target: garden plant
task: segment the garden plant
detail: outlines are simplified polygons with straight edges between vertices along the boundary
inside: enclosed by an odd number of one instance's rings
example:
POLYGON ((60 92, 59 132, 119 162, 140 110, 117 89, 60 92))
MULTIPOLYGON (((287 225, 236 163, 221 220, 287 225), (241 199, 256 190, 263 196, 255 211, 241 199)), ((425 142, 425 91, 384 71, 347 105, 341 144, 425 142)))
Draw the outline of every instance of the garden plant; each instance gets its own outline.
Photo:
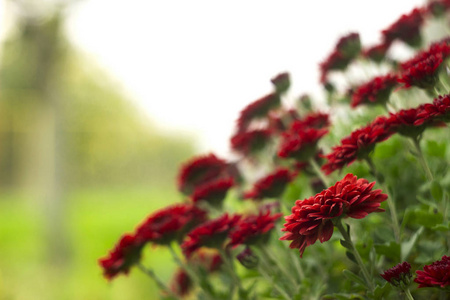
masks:
POLYGON ((272 78, 273 91, 248 105, 240 112, 230 144, 234 157, 226 158, 211 153, 195 156, 180 167, 177 182, 181 201, 152 213, 132 231, 123 235, 112 249, 99 260, 105 278, 112 280, 133 270, 140 270, 158 285, 162 299, 450 299, 450 149, 449 145, 450 99, 450 39, 449 32, 450 0, 431 1, 403 15, 383 30, 379 44, 368 46, 363 44, 358 33, 350 33, 340 38, 332 52, 320 64, 320 83, 324 91, 324 99, 315 99, 305 94, 293 101, 289 94, 291 79, 287 71, 272 78), (146 262, 146 257, 160 248, 168 248, 177 267, 173 272, 173 279, 167 283, 146 262), (399 59, 395 54, 401 49, 407 58, 399 59))

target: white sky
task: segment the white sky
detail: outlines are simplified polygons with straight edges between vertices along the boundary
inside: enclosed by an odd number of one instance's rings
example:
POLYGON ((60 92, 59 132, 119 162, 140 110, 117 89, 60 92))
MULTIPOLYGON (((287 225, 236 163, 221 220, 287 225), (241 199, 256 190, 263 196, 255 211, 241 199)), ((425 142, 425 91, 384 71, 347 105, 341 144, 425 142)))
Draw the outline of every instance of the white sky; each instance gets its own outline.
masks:
MULTIPOLYGON (((305 92, 314 92, 318 90, 318 63, 328 55, 339 37, 350 32, 358 31, 364 45, 371 45, 378 42, 380 30, 384 29, 404 13, 408 13, 412 8, 424 4, 423 0, 381 0, 375 1, 353 0, 317 0, 313 1, 289 0, 278 1, 252 0, 146 0, 84 0, 73 6, 68 15, 67 31, 72 42, 93 61, 110 73, 141 109, 145 111, 161 129, 176 129, 197 136, 201 143, 201 151, 214 151, 220 154, 227 154, 228 141, 239 113, 244 106, 271 91, 270 78, 283 71, 289 71, 293 84, 290 94, 295 97, 305 92)), ((5 16, 0 10, 0 18, 5 16)))

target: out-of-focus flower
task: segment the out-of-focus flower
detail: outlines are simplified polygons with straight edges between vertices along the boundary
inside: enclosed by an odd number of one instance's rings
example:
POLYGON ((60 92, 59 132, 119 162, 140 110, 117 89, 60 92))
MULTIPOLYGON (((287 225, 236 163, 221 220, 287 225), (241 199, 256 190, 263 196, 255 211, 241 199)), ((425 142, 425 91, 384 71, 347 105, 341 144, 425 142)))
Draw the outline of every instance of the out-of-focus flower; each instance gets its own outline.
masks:
POLYGON ((397 287, 401 286, 402 284, 405 288, 406 287, 410 284, 412 276, 411 271, 410 273, 411 265, 407 262, 402 262, 404 263, 400 263, 393 267, 387 270, 382 274, 380 274, 383 278, 391 284, 397 287))
POLYGON ((225 198, 228 191, 234 184, 234 180, 231 178, 219 178, 219 179, 212 181, 206 183, 198 186, 194 191, 191 197, 193 202, 196 203, 200 201, 204 201, 214 206, 220 207, 224 198, 225 198))
POLYGON ((236 256, 237 260, 246 268, 248 269, 252 269, 256 268, 259 262, 259 257, 254 254, 252 250, 248 247, 245 248, 245 249, 236 256))
POLYGON ((174 294, 180 297, 184 297, 185 296, 189 293, 193 286, 193 284, 192 280, 187 273, 183 269, 179 268, 175 271, 171 281, 170 288, 174 294))
POLYGON ((248 199, 260 200, 266 198, 276 198, 282 195, 283 192, 288 183, 291 182, 294 177, 294 173, 290 172, 288 169, 282 168, 277 168, 275 171, 260 179, 254 183, 252 190, 244 193, 243 198, 248 199))
POLYGON ((420 125, 426 122, 432 121, 432 120, 448 122, 450 121, 450 95, 444 95, 438 97, 434 99, 433 103, 428 103, 423 105, 421 111, 417 115, 417 119, 415 125, 420 125))
POLYGON ((271 93, 251 103, 242 110, 239 117, 237 121, 237 131, 240 132, 245 131, 253 120, 257 119, 266 118, 270 110, 278 107, 281 103, 281 99, 277 93, 271 93))
POLYGON ((401 110, 395 113, 396 114, 391 113, 389 118, 390 126, 391 130, 400 134, 408 137, 415 138, 421 134, 425 129, 427 123, 421 122, 422 118, 419 117, 420 112, 421 113, 423 106, 419 106, 418 108, 413 108, 409 109, 401 110), (421 123, 420 126, 416 124, 421 123))
POLYGON ((414 56, 408 60, 400 63, 401 70, 406 70, 425 60, 431 56, 442 55, 443 59, 446 59, 450 54, 450 46, 448 38, 439 41, 434 43, 429 46, 427 50, 420 51, 414 56))
POLYGON ((420 32, 421 27, 424 21, 424 11, 418 8, 414 8, 409 14, 403 14, 397 21, 392 24, 386 29, 382 31, 384 43, 391 43, 395 40, 400 40, 411 46, 415 48, 420 47, 422 40, 420 32))
POLYGON ((216 179, 221 176, 226 171, 227 167, 227 162, 213 154, 207 154, 209 155, 199 156, 195 157, 190 160, 182 165, 178 174, 178 189, 182 192, 188 195, 193 192, 196 186, 203 184, 208 181, 216 179))
POLYGON ((235 247, 243 244, 247 245, 251 245, 261 243, 265 243, 269 237, 269 233, 274 227, 276 221, 283 215, 280 213, 278 213, 271 215, 269 210, 264 213, 261 212, 257 215, 253 215, 243 218, 238 222, 236 227, 230 234, 230 238, 231 240, 230 245, 235 247))
POLYGON ((352 163, 357 159, 365 158, 375 147, 377 143, 381 142, 389 138, 392 134, 389 124, 389 118, 382 116, 377 118, 370 124, 354 131, 347 137, 341 140, 341 144, 332 148, 332 152, 329 154, 324 156, 328 161, 322 166, 322 170, 327 174, 329 174, 336 170, 342 169, 343 167, 352 163))
POLYGON ((228 216, 230 215, 226 214, 214 219, 206 222, 198 226, 188 233, 187 237, 183 243, 182 243, 181 247, 185 256, 189 258, 195 251, 201 247, 216 248, 221 248, 227 237, 229 233, 236 225, 240 218, 239 215, 228 216))
POLYGON ((296 124, 294 122, 290 130, 282 134, 282 137, 278 152, 278 156, 284 158, 294 158, 299 161, 307 161, 317 153, 317 144, 321 137, 328 133, 328 129, 321 129, 309 128, 301 130, 296 131, 294 128, 296 124))
POLYGON ((103 274, 108 280, 112 279, 116 276, 121 273, 128 274, 130 268, 140 260, 141 252, 143 245, 134 235, 127 234, 121 237, 121 238, 113 250, 111 250, 107 256, 98 260, 99 264, 103 269, 103 274))
POLYGON ((276 92, 277 94, 281 94, 285 92, 289 89, 290 85, 290 78, 289 73, 285 72, 279 74, 270 80, 275 87, 276 92))
POLYGON ((244 155, 249 155, 257 152, 263 149, 268 144, 271 139, 272 131, 267 129, 257 129, 249 131, 236 133, 231 139, 231 148, 235 151, 240 153, 244 155))
POLYGON ((164 245, 176 240, 181 240, 187 232, 197 225, 205 221, 206 219, 206 212, 198 208, 191 204, 175 204, 157 211, 148 217, 137 229, 137 238, 143 242, 151 242, 164 245))
POLYGON ((217 250, 213 249, 202 248, 195 251, 193 255, 189 257, 188 263, 192 265, 201 267, 208 272, 214 272, 220 269, 223 263, 223 261, 220 255, 217 250))
POLYGON ((397 84, 397 76, 390 74, 385 75, 376 77, 369 81, 361 85, 356 89, 352 95, 352 99, 351 106, 355 107, 362 104, 379 104, 383 105, 388 101, 391 93, 397 84))
POLYGON ((423 270, 416 271, 417 276, 414 281, 419 284, 418 288, 429 287, 435 287, 448 288, 450 285, 450 256, 446 256, 444 255, 441 260, 432 263, 432 264, 424 266, 423 270))
POLYGON ((292 130, 294 131, 298 131, 310 128, 320 129, 328 127, 330 125, 329 114, 320 112, 314 112, 308 114, 304 117, 291 125, 292 130))
POLYGON ((336 45, 336 50, 340 53, 345 57, 353 59, 354 58, 360 53, 361 49, 361 44, 360 37, 358 33, 349 33, 339 39, 336 45))
POLYGON ((382 43, 377 45, 376 45, 363 49, 362 54, 365 57, 377 63, 381 63, 384 60, 389 49, 391 44, 389 43, 382 43))
POLYGON ((385 211, 380 208, 380 203, 387 199, 387 195, 383 194, 381 190, 372 190, 375 182, 370 183, 365 179, 358 179, 352 174, 347 174, 344 178, 333 186, 312 197, 302 200, 297 200, 292 210, 292 214, 285 217, 286 222, 281 230, 286 233, 279 239, 292 241, 289 248, 299 248, 301 258, 306 247, 313 244, 318 240, 322 242, 328 241, 331 237, 333 233, 333 219, 340 217, 349 217, 359 219, 363 218, 373 212, 380 212, 385 211))
POLYGON ((425 9, 427 10, 425 11, 436 17, 440 17, 444 15, 449 9, 450 11, 450 1, 448 0, 437 0, 429 2, 425 9))
POLYGON ((398 82, 403 84, 405 88, 410 88, 408 87, 415 86, 424 89, 428 89, 433 88, 438 80, 438 69, 441 65, 443 61, 443 58, 441 54, 436 54, 438 55, 430 56, 423 60, 408 68, 401 73, 398 78, 398 82))

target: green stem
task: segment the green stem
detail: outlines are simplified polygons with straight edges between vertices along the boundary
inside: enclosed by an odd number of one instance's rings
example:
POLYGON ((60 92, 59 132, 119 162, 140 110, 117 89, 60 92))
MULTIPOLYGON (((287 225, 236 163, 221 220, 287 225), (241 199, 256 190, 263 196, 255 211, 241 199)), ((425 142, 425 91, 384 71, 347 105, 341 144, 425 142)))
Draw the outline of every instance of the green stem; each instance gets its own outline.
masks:
POLYGON ((399 223, 396 210, 395 203, 393 202, 393 198, 383 180, 380 175, 376 169, 374 164, 371 158, 370 157, 366 157, 365 161, 367 162, 372 173, 375 177, 378 182, 382 187, 384 192, 388 195, 387 201, 391 217, 391 219, 394 231, 395 238, 397 242, 400 242, 400 230, 399 223))
POLYGON ((313 168, 318 177, 319 177, 325 186, 325 187, 329 187, 330 185, 330 184, 327 177, 325 175, 321 170, 319 166, 315 160, 313 159, 315 158, 311 158, 309 161, 310 164, 313 168))
POLYGON ((269 281, 276 290, 287 300, 292 300, 292 299, 287 292, 276 283, 270 275, 265 272, 261 265, 258 265, 257 269, 260 274, 268 281, 269 281))
MULTIPOLYGON (((224 249, 218 249, 221 256, 224 262, 233 281, 233 285, 238 287, 239 291, 242 292, 243 290, 243 288, 240 279, 237 274, 233 265, 233 263, 230 259, 228 255, 224 249)), ((235 288, 233 286, 232 291, 232 296, 234 293, 235 288)))
POLYGON ((416 150, 418 159, 424 170, 427 178, 430 182, 431 181, 433 180, 433 176, 431 171, 427 163, 420 146, 420 140, 418 139, 413 139, 413 143, 416 150))
POLYGON ((351 250, 362 272, 363 276, 367 283, 371 293, 372 291, 373 293, 374 288, 371 276, 370 276, 368 271, 364 264, 360 255, 351 239, 350 235, 347 232, 343 226, 342 222, 340 218, 339 218, 335 220, 335 226, 338 228, 342 235, 345 241, 351 245, 351 250))
POLYGON ((173 292, 163 281, 158 278, 152 269, 149 269, 145 267, 142 263, 138 263, 137 265, 140 270, 147 275, 157 284, 158 288, 166 293, 172 297, 174 297, 176 300, 177 297, 173 292))
POLYGON ((409 289, 407 288, 405 288, 404 291, 408 299, 409 300, 414 300, 413 296, 411 294, 409 289))
MULTIPOLYGON (((293 261, 295 266, 295 267, 298 277, 300 283, 305 277, 302 266, 301 266, 300 262, 299 257, 295 255, 293 251, 289 248, 288 243, 280 243, 282 244, 281 246, 286 253, 290 256, 291 261, 293 261)), ((276 225, 276 230, 277 232, 281 232, 281 228, 279 224, 276 225)))
POLYGON ((279 259, 278 259, 272 255, 270 251, 268 250, 266 245, 263 245, 259 247, 259 248, 263 254, 266 258, 267 261, 273 261, 280 271, 283 273, 284 277, 288 278, 290 279, 294 287, 296 288, 298 284, 294 279, 293 277, 280 262, 279 259))

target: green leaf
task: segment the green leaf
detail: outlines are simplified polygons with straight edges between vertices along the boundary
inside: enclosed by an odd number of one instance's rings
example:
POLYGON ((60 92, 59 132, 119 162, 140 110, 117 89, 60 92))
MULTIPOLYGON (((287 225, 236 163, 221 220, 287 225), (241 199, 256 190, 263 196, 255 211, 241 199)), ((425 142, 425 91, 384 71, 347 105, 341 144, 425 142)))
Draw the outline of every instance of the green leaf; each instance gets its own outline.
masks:
POLYGON ((447 224, 440 224, 433 227, 432 226, 432 230, 436 231, 440 231, 445 232, 450 231, 450 223, 445 223, 447 224))
POLYGON ((353 262, 357 264, 357 262, 355 256, 353 255, 354 254, 348 251, 346 251, 346 256, 353 262))
POLYGON ((413 234, 409 240, 402 243, 401 250, 401 259, 399 260, 403 261, 407 259, 417 240, 417 239, 423 231, 424 229, 425 228, 421 227, 413 234))
POLYGON ((426 153, 431 156, 439 157, 440 158, 444 158, 445 156, 446 149, 446 145, 445 143, 441 143, 439 144, 438 142, 431 140, 426 142, 426 153))
POLYGON ((374 246, 377 253, 381 255, 384 255, 389 258, 395 261, 400 261, 401 252, 401 248, 399 244, 393 241, 389 243, 383 244, 379 244, 374 246))
POLYGON ((375 299, 382 299, 382 297, 385 297, 389 293, 392 288, 390 284, 386 282, 384 282, 386 283, 382 286, 377 285, 375 289, 374 288, 373 297, 375 299))
POLYGON ((356 294, 335 293, 333 294, 324 295, 321 299, 325 299, 340 300, 361 300, 365 299, 360 295, 356 294))
POLYGON ((340 243, 343 247, 347 249, 352 250, 352 246, 350 242, 340 239, 340 243))
POLYGON ((410 210, 405 213, 405 217, 404 222, 406 224, 413 225, 417 225, 424 226, 428 228, 431 228, 443 222, 443 215, 435 209, 431 212, 427 210, 418 208, 414 210, 410 210))
POLYGON ((442 188, 440 184, 437 180, 433 180, 431 184, 430 190, 433 197, 437 202, 441 202, 443 199, 443 195, 444 193, 442 188))
POLYGON ((356 282, 362 285, 362 286, 366 286, 366 284, 364 280, 360 277, 354 273, 347 269, 344 269, 343 271, 343 275, 348 279, 354 282, 356 282))

